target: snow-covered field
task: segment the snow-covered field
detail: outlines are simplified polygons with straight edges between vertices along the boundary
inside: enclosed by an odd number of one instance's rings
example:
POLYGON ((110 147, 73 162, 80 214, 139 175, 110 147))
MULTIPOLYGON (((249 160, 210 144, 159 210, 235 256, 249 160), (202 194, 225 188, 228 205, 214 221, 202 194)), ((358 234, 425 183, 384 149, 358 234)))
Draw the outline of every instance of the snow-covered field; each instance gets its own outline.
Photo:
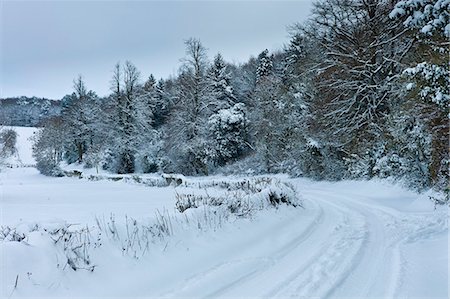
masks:
POLYGON ((245 179, 224 177, 204 178, 187 178, 188 186, 150 187, 131 182, 102 180, 96 181, 74 178, 51 178, 42 176, 33 168, 3 169, 0 174, 1 198, 1 227, 16 228, 17 235, 26 234, 21 241, 0 240, 1 258, 0 269, 1 297, 125 297, 164 298, 197 297, 258 298, 263 297, 344 298, 448 298, 448 209, 443 207, 435 208, 424 193, 420 195, 382 181, 357 182, 349 181, 334 183, 277 177, 294 185, 304 207, 281 205, 276 208, 267 206, 244 217, 236 215, 221 219, 220 211, 203 206, 180 213, 175 207, 179 194, 202 194, 212 198, 218 195, 231 196, 235 191, 225 193, 210 182, 230 183, 245 179), (84 244, 90 259, 86 269, 73 270, 67 261, 67 253, 63 246, 84 244), (147 225, 158 223, 164 228, 163 222, 168 220, 168 234, 152 238, 148 246, 139 245, 137 239, 147 225), (61 228, 74 231, 89 229, 89 234, 49 234, 61 228), (72 243, 56 239, 69 237, 77 239, 72 243), (106 226, 104 231, 99 230, 96 219, 106 226), (111 231, 121 232, 117 238, 111 231), (133 234, 137 227, 141 233, 133 234), (118 229, 111 229, 113 223, 118 229), (81 239, 90 236, 90 240, 81 239))

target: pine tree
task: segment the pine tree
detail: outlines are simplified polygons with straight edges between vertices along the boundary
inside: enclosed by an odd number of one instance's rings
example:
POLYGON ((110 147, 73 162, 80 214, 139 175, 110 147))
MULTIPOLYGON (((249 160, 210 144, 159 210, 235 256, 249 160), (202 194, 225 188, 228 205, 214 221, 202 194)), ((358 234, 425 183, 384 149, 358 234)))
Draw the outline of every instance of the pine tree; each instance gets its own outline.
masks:
POLYGON ((269 53, 267 49, 266 49, 258 55, 258 66, 256 72, 256 81, 257 83, 266 78, 271 74, 273 66, 273 60, 272 62, 273 57, 271 57, 267 54, 269 53))
POLYGON ((227 109, 231 107, 236 101, 231 84, 231 75, 227 69, 227 67, 220 53, 215 56, 213 63, 209 69, 206 80, 208 85, 209 109, 212 113, 214 113, 221 109, 227 109))
POLYGON ((209 159, 216 165, 223 166, 229 162, 235 160, 244 152, 247 147, 247 125, 248 121, 246 116, 247 112, 244 103, 238 103, 228 109, 222 109, 210 116, 208 123, 209 127, 208 160, 209 159))

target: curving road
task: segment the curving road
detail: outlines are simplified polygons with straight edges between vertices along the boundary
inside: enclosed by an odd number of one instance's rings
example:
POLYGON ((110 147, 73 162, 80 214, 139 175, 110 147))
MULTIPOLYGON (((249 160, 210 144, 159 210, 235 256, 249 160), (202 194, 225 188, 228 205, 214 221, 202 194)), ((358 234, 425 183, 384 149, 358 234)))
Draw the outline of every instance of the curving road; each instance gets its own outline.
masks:
POLYGON ((242 250, 233 250, 237 244, 231 244, 220 262, 192 274, 180 282, 175 282, 171 289, 159 293, 158 297, 172 298, 177 297, 228 298, 244 297, 271 298, 277 297, 326 298, 397 298, 401 297, 448 298, 448 270, 444 260, 448 261, 448 216, 446 211, 436 211, 429 209, 413 211, 401 210, 391 204, 406 204, 409 199, 397 199, 396 195, 382 194, 378 197, 375 190, 362 190, 335 188, 333 184, 310 184, 306 186, 299 184, 305 199, 305 210, 290 214, 275 225, 258 231, 238 247, 242 250), (445 263, 437 261, 438 268, 434 267, 427 279, 423 280, 424 268, 442 258, 445 263))

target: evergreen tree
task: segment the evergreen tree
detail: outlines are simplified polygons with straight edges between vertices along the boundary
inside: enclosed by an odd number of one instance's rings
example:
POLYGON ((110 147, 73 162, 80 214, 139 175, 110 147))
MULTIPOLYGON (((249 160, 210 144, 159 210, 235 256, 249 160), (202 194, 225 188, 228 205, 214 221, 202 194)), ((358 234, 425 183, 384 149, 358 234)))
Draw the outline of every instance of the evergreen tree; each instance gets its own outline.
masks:
POLYGON ((428 130, 431 134, 431 154, 428 172, 432 183, 443 187, 447 186, 449 173, 448 145, 449 127, 448 119, 450 103, 450 67, 449 60, 450 50, 449 46, 450 30, 450 2, 446 0, 439 0, 435 1, 429 0, 420 1, 414 0, 399 1, 390 14, 391 18, 402 22, 405 27, 415 39, 414 58, 411 62, 409 68, 405 69, 403 73, 406 82, 404 86, 408 93, 405 97, 411 97, 409 106, 411 115, 420 115, 421 122, 428 126, 428 130))
POLYGON ((227 67, 220 53, 215 56, 213 63, 209 69, 206 80, 207 80, 209 95, 209 107, 210 111, 214 113, 221 109, 227 109, 231 107, 235 103, 236 99, 233 93, 233 89, 230 82, 231 80, 231 75, 227 69, 227 67))
POLYGON ((210 116, 208 124, 209 124, 209 132, 210 141, 208 145, 208 151, 209 159, 216 165, 222 166, 229 162, 238 158, 246 150, 247 126, 248 121, 246 115, 246 108, 243 103, 239 103, 227 109, 222 109, 210 116))
POLYGON ((269 53, 267 49, 266 49, 258 55, 258 66, 256 70, 256 81, 257 83, 266 78, 271 74, 273 66, 273 57, 271 57, 267 54, 269 53))

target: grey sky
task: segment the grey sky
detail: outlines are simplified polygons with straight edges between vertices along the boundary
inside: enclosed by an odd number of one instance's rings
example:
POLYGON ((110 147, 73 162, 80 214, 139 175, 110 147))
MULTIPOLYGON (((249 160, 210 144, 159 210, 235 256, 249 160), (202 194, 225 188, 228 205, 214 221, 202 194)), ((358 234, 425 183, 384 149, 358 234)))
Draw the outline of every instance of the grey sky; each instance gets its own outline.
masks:
POLYGON ((109 82, 114 64, 118 61, 130 60, 138 67, 144 80, 151 72, 157 78, 170 76, 177 73, 180 58, 184 56, 184 40, 190 37, 198 37, 207 48, 210 58, 220 51, 227 61, 242 62, 265 49, 279 49, 288 41, 287 26, 305 20, 310 12, 312 0, 286 1, 139 1, 130 2, 108 1, 46 1, 1 1, 1 12, 1 88, 0 97, 27 95, 57 99, 72 91, 72 81, 78 74, 82 74, 89 88, 95 90, 101 97, 109 92, 109 82))

